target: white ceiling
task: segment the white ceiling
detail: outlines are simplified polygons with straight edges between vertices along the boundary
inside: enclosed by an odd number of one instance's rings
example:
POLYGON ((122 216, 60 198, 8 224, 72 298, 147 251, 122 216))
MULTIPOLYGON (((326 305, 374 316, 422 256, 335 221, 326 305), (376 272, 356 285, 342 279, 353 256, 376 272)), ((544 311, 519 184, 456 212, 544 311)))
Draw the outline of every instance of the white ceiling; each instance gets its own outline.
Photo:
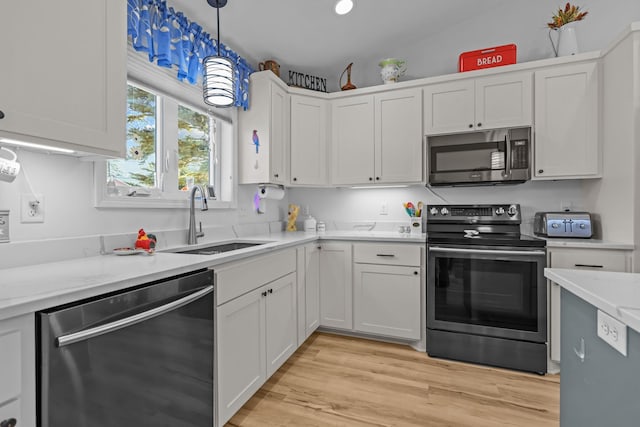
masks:
MULTIPOLYGON (((274 59, 287 68, 318 75, 344 69, 347 64, 358 60, 393 56, 394 47, 412 43, 431 37, 452 23, 460 23, 488 12, 513 0, 353 0, 355 5, 352 11, 344 16, 337 16, 333 10, 336 0, 229 0, 227 5, 220 10, 221 42, 233 49, 256 66, 259 61, 274 59)), ((216 37, 216 10, 208 5, 206 0, 168 0, 168 4, 205 28, 212 36, 216 37)))

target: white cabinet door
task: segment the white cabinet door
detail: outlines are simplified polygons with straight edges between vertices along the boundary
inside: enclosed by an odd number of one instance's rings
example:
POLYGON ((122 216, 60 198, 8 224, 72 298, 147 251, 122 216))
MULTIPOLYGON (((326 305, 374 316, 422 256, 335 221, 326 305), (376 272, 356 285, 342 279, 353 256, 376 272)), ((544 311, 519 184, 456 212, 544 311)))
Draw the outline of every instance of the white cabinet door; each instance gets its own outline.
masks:
POLYGON ((271 82, 271 143, 270 152, 271 168, 270 172, 271 182, 278 184, 284 184, 288 182, 287 166, 288 164, 287 158, 288 144, 288 133, 289 115, 287 93, 284 89, 271 82))
POLYGON ((430 135, 444 134, 474 129, 475 117, 475 112, 474 93, 475 87, 473 79, 431 85, 424 88, 424 126, 425 134, 430 135))
POLYGON ((390 266, 366 264, 354 264, 354 330, 364 332, 400 338, 418 340, 421 336, 420 332, 421 278, 419 267, 390 266))
POLYGON ((509 73, 476 79, 475 86, 475 126, 477 130, 522 126, 529 126, 533 125, 532 72, 522 72, 520 73, 509 73))
POLYGON ((319 261, 320 265, 320 326, 351 330, 353 326, 352 291, 352 259, 351 244, 345 243, 326 243, 321 245, 319 261))
POLYGON ((425 134, 430 135, 518 126, 529 126, 533 124, 532 109, 532 75, 529 71, 518 73, 507 73, 488 77, 458 81, 427 86, 424 90, 424 118, 425 134))
POLYGON ((68 0, 63 3, 40 0, 3 1, 0 13, 0 56, 2 60, 2 77, 0 81, 0 109, 5 115, 0 121, 0 136, 42 143, 92 153, 121 156, 125 151, 126 63, 126 2, 122 0, 68 0))
POLYGON ((549 68, 535 72, 535 121, 534 170, 533 179, 584 178, 592 178, 601 176, 601 163, 598 108, 599 94, 598 64, 594 62, 549 68))
POLYGON ((328 185, 327 162, 327 101, 320 99, 297 95, 291 95, 291 130, 290 147, 291 155, 291 185, 328 185))
POLYGON ((36 380, 35 376, 36 358, 36 349, 35 322, 32 314, 0 321, 0 373, 0 422, 14 417, 19 425, 30 426, 36 426, 36 380))
POLYGON ((306 310, 305 317, 305 338, 311 335, 320 325, 320 246, 316 244, 305 246, 305 306, 306 310))
POLYGON ((423 155, 422 146, 422 94, 420 89, 409 89, 386 92, 375 96, 375 183, 418 183, 422 181, 422 159, 423 155))
POLYGON ((267 377, 265 358, 266 350, 265 302, 266 298, 263 294, 264 288, 260 288, 217 307, 217 357, 218 413, 220 427, 233 416, 265 382, 267 377))
POLYGON ((332 104, 332 183, 339 185, 374 183, 374 103, 372 95, 364 95, 334 100, 332 104))
POLYGON ((266 347, 267 379, 297 350, 297 282, 295 273, 290 273, 289 275, 274 281, 261 288, 266 294, 265 300, 266 304, 266 347))
POLYGON ((250 94, 251 104, 248 110, 238 112, 238 148, 239 184, 273 183, 283 184, 288 182, 289 122, 290 118, 288 93, 281 86, 282 82, 270 71, 254 73, 250 76, 250 94))
MULTIPOLYGON (((631 272, 631 255, 629 251, 617 250, 612 250, 565 248, 548 248, 548 266, 554 268, 558 268, 579 269, 597 271, 608 271, 631 272)), ((549 347, 550 357, 552 361, 560 362, 561 358, 560 349, 561 345, 560 336, 561 325, 560 316, 560 299, 561 289, 559 285, 550 281, 550 288, 549 315, 549 347)))

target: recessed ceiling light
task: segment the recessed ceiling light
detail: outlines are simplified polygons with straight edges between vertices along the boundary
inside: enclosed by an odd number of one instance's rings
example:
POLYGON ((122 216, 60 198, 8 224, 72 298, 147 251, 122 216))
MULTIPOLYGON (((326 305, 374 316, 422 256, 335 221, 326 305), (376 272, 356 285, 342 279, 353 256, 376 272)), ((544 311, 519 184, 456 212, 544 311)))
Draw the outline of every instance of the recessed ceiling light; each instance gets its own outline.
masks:
POLYGON ((339 15, 344 15, 348 13, 352 10, 353 6, 353 1, 351 0, 338 0, 335 6, 335 12, 339 15))

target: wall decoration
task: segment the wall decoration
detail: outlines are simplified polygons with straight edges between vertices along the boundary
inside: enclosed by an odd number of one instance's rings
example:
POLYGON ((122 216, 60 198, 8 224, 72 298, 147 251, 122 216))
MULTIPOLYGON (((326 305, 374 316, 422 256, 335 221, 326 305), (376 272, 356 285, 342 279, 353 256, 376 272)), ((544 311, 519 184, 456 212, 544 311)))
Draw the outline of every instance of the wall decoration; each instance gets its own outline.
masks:
POLYGON ((259 145, 260 147, 259 137, 257 133, 257 130, 253 130, 252 140, 256 150, 256 154, 259 154, 259 145))
POLYGON ((309 89, 321 92, 327 92, 327 85, 326 78, 323 78, 289 70, 289 78, 288 85, 302 88, 309 89))

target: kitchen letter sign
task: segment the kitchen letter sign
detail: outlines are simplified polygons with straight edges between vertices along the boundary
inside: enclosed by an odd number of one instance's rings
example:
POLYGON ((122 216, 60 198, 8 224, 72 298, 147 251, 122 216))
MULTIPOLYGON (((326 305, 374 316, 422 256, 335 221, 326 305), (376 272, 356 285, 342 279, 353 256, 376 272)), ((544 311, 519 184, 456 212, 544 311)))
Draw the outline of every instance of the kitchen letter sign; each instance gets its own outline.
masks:
POLYGON ((326 78, 322 78, 289 70, 289 80, 288 85, 323 92, 327 92, 327 87, 326 78))

